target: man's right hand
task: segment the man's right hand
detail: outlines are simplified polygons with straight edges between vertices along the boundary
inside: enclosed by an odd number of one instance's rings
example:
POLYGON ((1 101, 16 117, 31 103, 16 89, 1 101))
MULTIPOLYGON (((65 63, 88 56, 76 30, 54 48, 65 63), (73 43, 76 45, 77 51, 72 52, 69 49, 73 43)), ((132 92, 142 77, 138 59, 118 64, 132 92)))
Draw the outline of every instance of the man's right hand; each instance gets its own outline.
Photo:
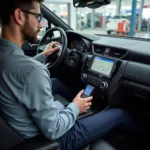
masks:
POLYGON ((92 96, 85 98, 81 98, 81 96, 84 90, 83 90, 79 92, 73 100, 73 101, 78 107, 80 111, 80 113, 84 113, 87 112, 88 108, 89 110, 92 104, 91 101, 93 98, 92 96))

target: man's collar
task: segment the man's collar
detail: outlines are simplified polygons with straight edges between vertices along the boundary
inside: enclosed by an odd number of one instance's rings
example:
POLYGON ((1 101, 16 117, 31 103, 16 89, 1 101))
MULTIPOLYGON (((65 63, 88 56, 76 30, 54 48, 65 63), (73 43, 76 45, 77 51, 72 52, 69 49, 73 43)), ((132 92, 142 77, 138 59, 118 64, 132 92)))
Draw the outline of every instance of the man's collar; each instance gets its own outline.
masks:
POLYGON ((8 46, 13 47, 14 50, 18 52, 16 53, 19 53, 24 54, 23 50, 16 44, 8 40, 1 38, 0 39, 0 46, 8 46))

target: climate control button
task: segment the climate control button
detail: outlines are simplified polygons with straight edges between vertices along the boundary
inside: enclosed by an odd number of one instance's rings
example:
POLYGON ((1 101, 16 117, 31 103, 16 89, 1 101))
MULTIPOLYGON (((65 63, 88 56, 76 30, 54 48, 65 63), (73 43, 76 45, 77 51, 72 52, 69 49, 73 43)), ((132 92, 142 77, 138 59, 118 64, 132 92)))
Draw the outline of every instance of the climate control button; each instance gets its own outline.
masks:
POLYGON ((88 76, 87 75, 86 73, 83 73, 81 76, 82 79, 85 80, 86 80, 88 76))
POLYGON ((106 90, 108 87, 108 83, 106 81, 102 81, 100 84, 100 89, 102 90, 106 90))

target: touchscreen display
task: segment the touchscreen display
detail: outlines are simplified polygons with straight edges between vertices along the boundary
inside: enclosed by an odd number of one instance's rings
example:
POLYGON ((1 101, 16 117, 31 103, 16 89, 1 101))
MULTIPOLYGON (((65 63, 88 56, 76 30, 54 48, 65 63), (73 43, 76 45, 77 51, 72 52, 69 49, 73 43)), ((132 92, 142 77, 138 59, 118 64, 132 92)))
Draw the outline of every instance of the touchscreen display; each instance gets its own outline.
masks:
POLYGON ((99 73, 109 77, 111 74, 113 66, 114 66, 115 60, 112 60, 107 58, 97 57, 97 55, 94 59, 93 63, 91 67, 91 70, 99 73))
POLYGON ((84 94, 88 96, 90 96, 91 92, 93 91, 94 87, 90 85, 88 85, 84 91, 84 94))

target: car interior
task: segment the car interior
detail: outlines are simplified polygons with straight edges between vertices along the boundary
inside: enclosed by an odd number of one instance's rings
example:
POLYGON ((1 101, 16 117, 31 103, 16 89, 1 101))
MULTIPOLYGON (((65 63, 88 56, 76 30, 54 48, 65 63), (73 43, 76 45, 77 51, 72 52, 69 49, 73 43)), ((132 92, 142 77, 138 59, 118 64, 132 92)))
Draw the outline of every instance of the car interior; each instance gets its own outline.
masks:
MULTIPOLYGON (((89 113, 81 114, 78 119, 104 111, 113 107, 118 107, 123 109, 129 113, 135 120, 139 129, 139 133, 119 129, 115 129, 103 137, 81 148, 80 150, 146 150, 150 149, 149 139, 150 131, 149 125, 150 125, 150 68, 150 40, 146 39, 125 37, 117 37, 110 35, 103 35, 80 33, 72 29, 49 9, 43 5, 41 5, 41 11, 43 15, 48 21, 48 26, 44 35, 36 44, 25 42, 22 48, 25 54, 30 57, 33 57, 37 54, 42 52, 47 44, 54 41, 61 43, 60 51, 48 58, 46 64, 51 74, 51 77, 57 78, 74 91, 77 92, 82 89, 85 89, 86 85, 91 85, 95 88, 92 94, 93 96, 92 106, 89 113), (59 34, 55 36, 54 32, 58 32, 59 34)), ((59 150, 59 143, 56 141, 51 141, 49 140, 41 134, 31 139, 26 140, 22 137, 6 122, 4 118, 0 114, 0 150, 28 150, 26 149, 34 150, 59 150)), ((99 7, 98 3, 90 7, 99 7)))

